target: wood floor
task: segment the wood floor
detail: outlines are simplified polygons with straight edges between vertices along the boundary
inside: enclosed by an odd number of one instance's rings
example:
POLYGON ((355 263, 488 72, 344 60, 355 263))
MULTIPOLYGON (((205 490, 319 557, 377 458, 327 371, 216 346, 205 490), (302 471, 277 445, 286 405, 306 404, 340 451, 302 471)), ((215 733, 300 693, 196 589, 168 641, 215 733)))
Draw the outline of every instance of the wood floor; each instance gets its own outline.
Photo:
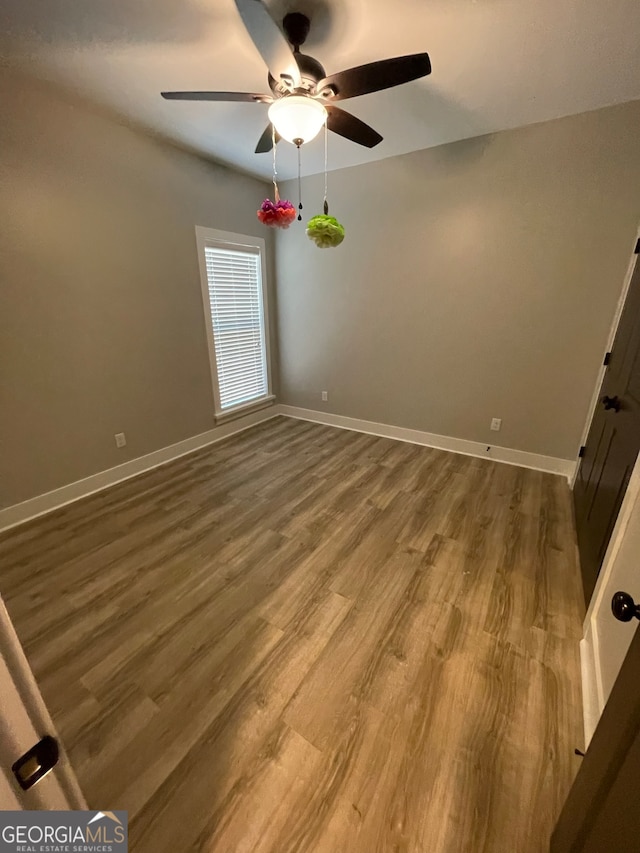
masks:
POLYGON ((578 645, 583 617, 569 489, 561 477, 279 417, 212 447, 0 536, 0 588, 91 807, 129 810, 131 849, 137 853, 255 853, 547 853, 549 834, 580 760, 572 752, 582 741, 578 645))

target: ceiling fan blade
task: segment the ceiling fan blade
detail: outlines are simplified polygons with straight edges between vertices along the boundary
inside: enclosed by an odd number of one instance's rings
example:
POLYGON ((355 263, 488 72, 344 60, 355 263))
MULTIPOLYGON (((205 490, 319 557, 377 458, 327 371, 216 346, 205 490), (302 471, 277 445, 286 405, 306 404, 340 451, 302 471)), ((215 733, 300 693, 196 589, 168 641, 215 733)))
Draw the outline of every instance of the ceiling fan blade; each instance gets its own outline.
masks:
POLYGON ((270 95, 262 94, 237 92, 211 91, 202 91, 186 92, 179 91, 175 92, 161 92, 163 98, 171 100, 202 101, 243 102, 271 103, 273 99, 270 95))
MULTIPOLYGON (((266 153, 272 150, 273 146, 273 137, 272 124, 269 123, 260 138, 255 149, 255 153, 266 153)), ((276 129, 275 136, 276 145, 280 141, 281 137, 276 129)))
POLYGON ((302 82, 299 70, 293 53, 285 37, 265 6, 262 0, 235 0, 236 7, 249 34, 269 70, 276 79, 285 78, 294 88, 300 86, 302 82))
POLYGON ((383 137, 367 124, 351 114, 337 107, 330 105, 326 105, 328 115, 327 120, 327 125, 328 129, 356 143, 369 148, 373 148, 382 141, 383 137))
POLYGON ((319 95, 325 89, 330 88, 334 91, 333 100, 345 99, 378 91, 403 84, 427 75, 431 73, 431 65, 428 53, 421 53, 373 62, 330 75, 317 83, 316 91, 319 95))

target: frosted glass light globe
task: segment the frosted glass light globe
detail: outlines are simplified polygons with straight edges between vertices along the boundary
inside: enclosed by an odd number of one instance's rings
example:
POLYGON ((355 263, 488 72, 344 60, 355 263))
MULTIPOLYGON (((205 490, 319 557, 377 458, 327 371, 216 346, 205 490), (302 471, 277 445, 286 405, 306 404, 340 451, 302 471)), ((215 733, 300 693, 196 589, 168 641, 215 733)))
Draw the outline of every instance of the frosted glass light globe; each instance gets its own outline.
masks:
POLYGON ((270 120, 282 138, 292 143, 299 144, 307 143, 316 136, 325 122, 327 115, 325 107, 318 101, 310 97, 291 95, 276 100, 269 108, 268 115, 270 120))

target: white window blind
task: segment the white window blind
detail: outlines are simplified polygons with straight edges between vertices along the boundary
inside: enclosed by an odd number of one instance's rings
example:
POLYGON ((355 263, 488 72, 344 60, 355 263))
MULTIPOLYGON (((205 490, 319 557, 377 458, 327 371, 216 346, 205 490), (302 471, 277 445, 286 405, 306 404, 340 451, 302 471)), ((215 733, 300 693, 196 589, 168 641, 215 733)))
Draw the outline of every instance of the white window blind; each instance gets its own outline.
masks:
POLYGON ((204 245, 206 271, 221 412, 265 398, 269 394, 265 338, 261 256, 258 249, 253 247, 231 248, 204 245))

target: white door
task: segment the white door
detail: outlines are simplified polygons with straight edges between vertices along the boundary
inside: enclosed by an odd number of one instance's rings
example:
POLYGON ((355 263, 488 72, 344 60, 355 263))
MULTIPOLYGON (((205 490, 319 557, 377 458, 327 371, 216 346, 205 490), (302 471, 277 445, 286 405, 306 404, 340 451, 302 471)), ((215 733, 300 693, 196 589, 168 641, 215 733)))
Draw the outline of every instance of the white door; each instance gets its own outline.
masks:
POLYGON ((4 604, 0 597, 0 810, 43 810, 86 809, 86 805, 67 756, 59 740, 4 604), (25 754, 39 743, 49 745, 49 756, 58 751, 59 755, 51 771, 41 775, 50 764, 43 757, 45 749, 26 760, 16 774, 13 768, 25 754), (18 775, 26 787, 35 779, 39 780, 25 790, 18 781, 18 775))
POLYGON ((628 593, 640 604, 640 456, 635 465, 587 614, 584 629, 584 637, 581 646, 585 724, 585 738, 588 745, 614 684, 639 622, 635 619, 626 623, 619 621, 612 616, 611 602, 615 592, 622 591, 628 593))

